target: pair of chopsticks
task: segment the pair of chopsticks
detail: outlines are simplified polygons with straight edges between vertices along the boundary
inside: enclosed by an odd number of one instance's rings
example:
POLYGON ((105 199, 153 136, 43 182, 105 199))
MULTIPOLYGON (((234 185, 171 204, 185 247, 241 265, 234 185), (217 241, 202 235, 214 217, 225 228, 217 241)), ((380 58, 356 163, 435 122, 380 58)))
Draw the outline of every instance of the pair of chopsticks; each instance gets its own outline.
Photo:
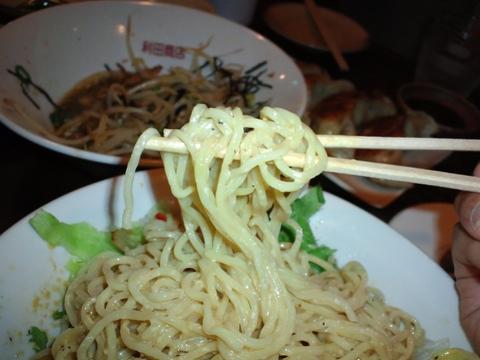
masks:
POLYGON ((317 6, 313 0, 305 0, 304 3, 308 11, 310 16, 314 22, 327 47, 332 54, 337 64, 342 71, 348 71, 349 67, 342 53, 330 32, 329 28, 325 23, 322 18, 321 10, 317 6))
MULTIPOLYGON (((381 179, 414 183, 480 193, 480 178, 472 176, 430 170, 349 159, 343 159, 328 157, 327 165, 325 171, 335 173, 377 178, 381 179)), ((460 151, 480 151, 480 140, 459 139, 420 138, 348 136, 342 135, 316 135, 325 148, 385 149, 398 150, 437 150, 460 151)), ((187 150, 183 142, 176 138, 154 137, 147 142, 145 148, 150 150, 186 154, 187 150)), ((303 168, 305 161, 304 154, 290 153, 283 158, 289 166, 303 168)), ((216 154, 220 158, 224 156, 223 152, 216 154)))

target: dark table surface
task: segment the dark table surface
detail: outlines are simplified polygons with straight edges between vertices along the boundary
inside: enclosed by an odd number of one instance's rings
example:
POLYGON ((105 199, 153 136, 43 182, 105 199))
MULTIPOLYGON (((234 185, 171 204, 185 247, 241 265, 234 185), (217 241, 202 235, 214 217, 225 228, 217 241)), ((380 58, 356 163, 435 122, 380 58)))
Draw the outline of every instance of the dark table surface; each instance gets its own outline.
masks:
MULTIPOLYGON (((62 195, 94 182, 124 173, 125 167, 101 164, 75 159, 43 148, 19 136, 4 126, 0 124, 0 152, 2 160, 0 195, 2 202, 0 217, 0 233, 31 212, 62 195)), ((393 53, 372 44, 366 51, 347 57, 352 69, 348 74, 340 74, 329 55, 315 53, 298 48, 286 43, 271 33, 259 22, 254 22, 253 27, 275 41, 298 59, 316 63, 327 69, 333 77, 342 77, 352 80, 359 88, 380 90, 392 96, 399 86, 412 80, 413 65, 393 53)), ((359 200, 321 175, 318 180, 326 190, 343 198, 363 208, 384 221, 388 221, 401 210, 414 204, 426 202, 452 202, 457 191, 417 185, 410 189, 383 210, 372 207, 359 200)), ((478 153, 454 153, 435 168, 440 170, 470 175, 479 158, 478 153)))

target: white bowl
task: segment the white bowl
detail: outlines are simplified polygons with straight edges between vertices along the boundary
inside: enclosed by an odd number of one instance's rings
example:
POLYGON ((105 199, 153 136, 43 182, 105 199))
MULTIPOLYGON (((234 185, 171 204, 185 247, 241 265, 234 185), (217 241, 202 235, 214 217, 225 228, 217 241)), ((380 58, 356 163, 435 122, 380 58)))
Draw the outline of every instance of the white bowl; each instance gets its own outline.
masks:
POLYGON ((300 71, 292 60, 280 49, 263 36, 237 24, 211 14, 183 7, 147 2, 113 1, 97 1, 57 6, 30 14, 4 26, 0 31, 0 47, 2 51, 0 58, 0 121, 20 135, 40 145, 61 153, 80 158, 104 163, 115 164, 122 162, 121 158, 82 150, 62 145, 47 139, 38 131, 38 126, 49 130, 51 126, 48 117, 53 108, 42 95, 30 88, 30 92, 41 108, 37 110, 22 92, 18 79, 8 73, 7 69, 13 70, 16 65, 22 65, 29 73, 33 82, 41 86, 57 101, 79 81, 94 73, 104 70, 104 63, 111 66, 128 59, 126 43, 126 32, 127 18, 131 16, 132 26, 131 42, 135 54, 141 57, 151 66, 161 64, 168 69, 173 65, 188 67, 192 64, 188 56, 183 59, 156 55, 144 50, 144 42, 157 43, 186 47, 197 47, 211 39, 207 52, 211 55, 221 56, 226 63, 239 64, 247 68, 266 60, 268 71, 272 76, 264 80, 272 85, 272 89, 263 89, 256 95, 259 101, 270 99, 270 105, 284 108, 301 115, 306 105, 306 87, 300 71), (32 121, 27 121, 4 102, 12 101, 23 109, 32 121))
MULTIPOLYGON (((313 232, 318 242, 336 249, 335 255, 340 266, 351 260, 361 261, 368 273, 370 285, 380 289, 389 304, 399 307, 417 317, 426 332, 427 337, 432 340, 449 339, 451 346, 467 349, 471 348, 459 323, 458 300, 452 279, 433 261, 393 229, 368 213, 333 195, 326 194, 326 203, 310 220, 313 232)), ((63 293, 68 275, 64 267, 70 255, 62 248, 52 248, 36 234, 29 224, 30 214, 0 236, 0 329, 0 338, 2 342, 2 358, 12 359, 21 351, 27 359, 32 352, 26 333, 26 329, 36 325, 48 330, 50 336, 56 336, 60 325, 51 318, 52 313, 60 308, 59 299, 63 293)), ((60 198, 42 207, 63 221, 73 223, 85 221, 101 230, 120 225, 123 207, 122 191, 124 183, 120 177, 90 185, 60 198)), ((171 205, 173 201, 163 170, 157 170, 137 173, 134 182, 134 219, 141 219, 160 199, 171 205)))

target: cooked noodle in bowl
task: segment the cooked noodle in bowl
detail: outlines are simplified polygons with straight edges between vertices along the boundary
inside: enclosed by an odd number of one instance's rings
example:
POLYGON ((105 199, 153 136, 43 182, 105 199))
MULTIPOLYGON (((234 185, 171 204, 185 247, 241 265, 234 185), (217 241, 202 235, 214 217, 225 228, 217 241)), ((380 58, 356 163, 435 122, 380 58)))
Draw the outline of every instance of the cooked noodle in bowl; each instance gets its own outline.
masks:
MULTIPOLYGON (((110 155, 130 155, 138 136, 149 127, 153 127, 162 132, 165 128, 176 129, 182 126, 189 120, 194 104, 203 103, 213 107, 221 105, 241 108, 244 113, 257 114, 264 102, 258 102, 254 95, 262 88, 271 89, 271 85, 259 78, 268 72, 267 61, 263 61, 247 69, 238 64, 226 64, 218 57, 209 55, 206 51, 208 43, 195 48, 186 48, 184 52, 192 58, 190 68, 175 66, 165 71, 162 66, 148 67, 143 60, 132 55, 132 61, 135 71, 128 71, 121 64, 117 64, 118 70, 109 69, 105 72, 97 73, 83 80, 67 93, 50 116, 54 128, 53 133, 48 135, 60 143, 82 149, 110 155)), ((150 153, 152 157, 159 153, 150 153)))
MULTIPOLYGON (((244 115, 239 109, 213 108, 197 105, 188 124, 170 134, 186 144, 188 155, 161 153, 171 190, 181 208, 182 222, 179 226, 172 217, 151 220, 144 227, 145 243, 134 248, 124 248, 124 255, 104 253, 96 257, 68 286, 64 303, 70 325, 39 358, 72 359, 284 359, 410 359, 416 348, 424 342, 424 332, 414 317, 385 303, 380 291, 368 287, 368 276, 361 264, 353 261, 339 268, 333 259, 322 260, 302 250, 303 230, 290 216, 292 204, 312 178, 325 170, 326 155, 315 134, 290 112, 275 108, 264 108, 259 119, 244 115), (305 154, 305 167, 290 168, 282 158, 289 152, 305 154), (289 224, 295 231, 294 243, 280 243, 278 237, 283 223, 289 224), (225 151, 222 159, 215 157, 221 151, 225 151), (312 264, 324 270, 319 273, 312 264)), ((126 176, 124 228, 131 228, 131 210, 134 204, 130 188, 135 169, 146 141, 158 132, 148 129, 140 138, 133 152, 126 176)))

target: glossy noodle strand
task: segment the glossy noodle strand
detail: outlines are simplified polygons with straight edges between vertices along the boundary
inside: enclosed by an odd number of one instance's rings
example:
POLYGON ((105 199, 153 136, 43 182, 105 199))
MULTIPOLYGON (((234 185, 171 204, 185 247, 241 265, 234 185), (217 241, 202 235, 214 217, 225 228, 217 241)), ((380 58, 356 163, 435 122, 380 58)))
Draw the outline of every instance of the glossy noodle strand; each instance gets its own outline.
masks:
MULTIPOLYGON (((367 273, 359 263, 353 261, 338 269, 334 262, 319 260, 301 250, 302 228, 289 218, 291 202, 299 196, 311 178, 325 170, 327 157, 315 134, 292 113, 278 108, 264 108, 259 119, 244 115, 239 108, 210 108, 197 104, 187 125, 169 134, 186 143, 188 155, 161 153, 170 188, 181 208, 182 223, 179 227, 170 215, 166 221, 153 219, 144 227, 145 243, 120 255, 111 253, 100 254, 69 286, 65 298, 65 307, 71 327, 58 336, 50 350, 54 359, 342 359, 410 359, 415 348, 423 339, 423 332, 415 319, 402 311, 386 304, 380 292, 369 287, 367 273), (281 244, 277 240, 281 225, 287 221, 296 231, 295 243, 281 244), (291 168, 282 159, 289 151, 306 154, 305 168, 291 168), (310 267, 311 261, 326 269, 320 273, 310 267), (214 156, 221 150, 226 150, 222 160, 214 156)), ((126 175, 124 227, 130 228, 133 202, 131 191, 134 172, 147 139, 158 132, 148 129, 137 142, 126 175)))

